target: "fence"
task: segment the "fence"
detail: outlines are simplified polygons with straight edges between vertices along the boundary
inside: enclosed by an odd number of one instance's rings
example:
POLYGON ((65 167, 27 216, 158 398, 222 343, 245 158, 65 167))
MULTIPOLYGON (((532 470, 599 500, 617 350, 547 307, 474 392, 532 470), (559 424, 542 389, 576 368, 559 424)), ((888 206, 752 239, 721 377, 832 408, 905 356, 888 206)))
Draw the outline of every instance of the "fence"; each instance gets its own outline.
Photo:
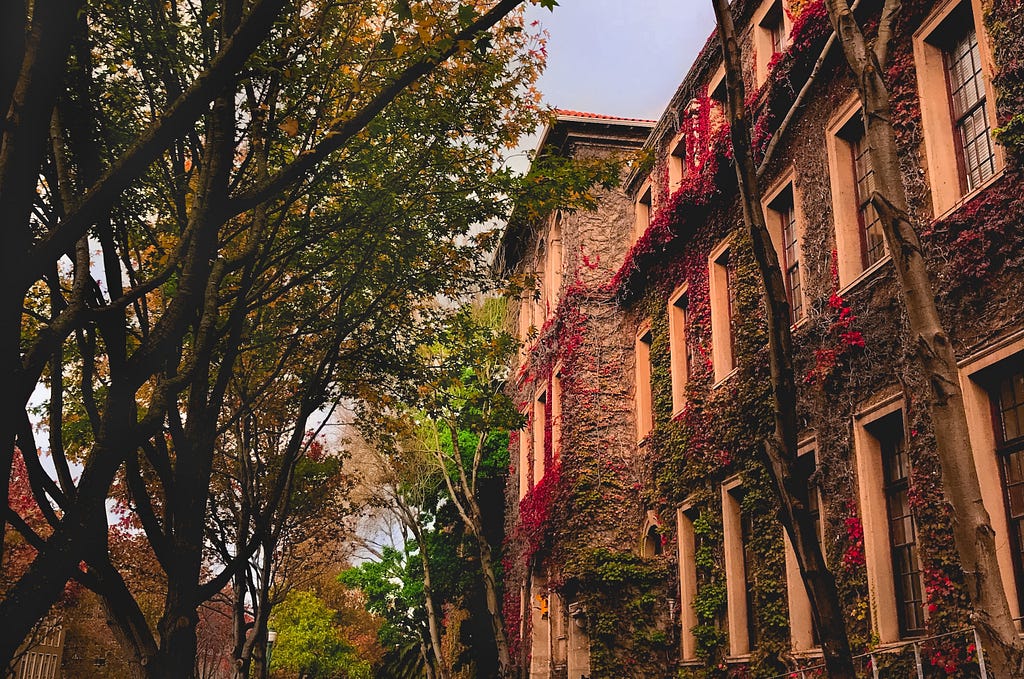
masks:
MULTIPOLYGON (((975 646, 980 679, 989 679, 981 640, 975 628, 971 627, 955 631, 891 644, 886 644, 885 648, 854 656, 855 660, 863 661, 869 666, 871 679, 888 679, 880 673, 878 657, 900 652, 912 647, 916 679, 925 679, 925 671, 922 656, 922 648, 929 643, 953 637, 964 636, 968 644, 972 638, 975 646)), ((770 679, 812 679, 817 671, 826 669, 822 661, 816 664, 791 670, 771 677, 770 679)))

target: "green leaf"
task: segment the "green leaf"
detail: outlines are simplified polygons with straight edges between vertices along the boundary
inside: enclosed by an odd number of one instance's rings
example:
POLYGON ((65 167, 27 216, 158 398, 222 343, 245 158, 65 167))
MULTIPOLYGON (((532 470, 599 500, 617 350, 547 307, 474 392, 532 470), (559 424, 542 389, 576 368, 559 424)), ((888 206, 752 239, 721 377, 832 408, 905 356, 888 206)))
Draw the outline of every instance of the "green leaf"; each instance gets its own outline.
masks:
POLYGON ((412 20, 413 17, 411 7, 408 0, 396 0, 393 10, 398 19, 405 21, 412 20))
POLYGON ((477 18, 478 13, 474 7, 470 5, 460 5, 457 12, 458 21, 462 25, 469 25, 477 18))

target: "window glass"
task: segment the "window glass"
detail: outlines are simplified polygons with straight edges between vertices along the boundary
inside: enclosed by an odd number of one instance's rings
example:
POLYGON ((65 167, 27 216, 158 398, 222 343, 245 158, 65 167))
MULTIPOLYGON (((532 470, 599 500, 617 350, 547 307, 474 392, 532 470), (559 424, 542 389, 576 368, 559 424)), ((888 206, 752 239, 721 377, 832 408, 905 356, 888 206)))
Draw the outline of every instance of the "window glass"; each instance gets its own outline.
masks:
POLYGON ((969 193, 995 174, 995 157, 988 117, 985 105, 986 97, 977 32, 970 26, 964 33, 952 41, 945 53, 945 58, 958 150, 964 176, 965 188, 969 193))

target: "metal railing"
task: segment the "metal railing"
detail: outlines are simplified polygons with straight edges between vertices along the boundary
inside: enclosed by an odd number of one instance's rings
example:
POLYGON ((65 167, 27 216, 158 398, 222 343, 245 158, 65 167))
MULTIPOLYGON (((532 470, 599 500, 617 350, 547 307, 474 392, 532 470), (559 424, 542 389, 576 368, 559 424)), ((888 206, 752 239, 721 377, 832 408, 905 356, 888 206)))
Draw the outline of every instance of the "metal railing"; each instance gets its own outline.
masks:
MULTIPOLYGON (((872 679, 882 679, 879 669, 878 657, 903 651, 910 646, 913 650, 917 679, 925 679, 924 667, 922 659, 922 648, 926 643, 962 635, 971 635, 975 646, 979 673, 981 679, 989 679, 981 640, 977 631, 973 626, 959 630, 936 635, 887 644, 882 648, 853 656, 855 660, 869 661, 872 679)), ((825 669, 826 665, 823 660, 816 664, 804 667, 795 668, 781 674, 774 675, 768 679, 811 679, 812 673, 816 671, 825 669)))

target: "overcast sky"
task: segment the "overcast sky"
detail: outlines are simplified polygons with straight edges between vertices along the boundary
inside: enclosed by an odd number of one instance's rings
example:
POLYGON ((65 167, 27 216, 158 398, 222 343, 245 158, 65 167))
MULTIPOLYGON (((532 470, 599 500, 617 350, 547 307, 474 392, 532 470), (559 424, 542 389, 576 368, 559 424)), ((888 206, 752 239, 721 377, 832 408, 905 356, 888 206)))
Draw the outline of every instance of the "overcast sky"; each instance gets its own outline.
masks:
POLYGON ((714 18, 710 0, 561 0, 553 12, 531 5, 527 7, 528 18, 538 20, 549 33, 547 70, 539 83, 547 103, 556 107, 626 117, 657 119, 713 29, 714 18))

